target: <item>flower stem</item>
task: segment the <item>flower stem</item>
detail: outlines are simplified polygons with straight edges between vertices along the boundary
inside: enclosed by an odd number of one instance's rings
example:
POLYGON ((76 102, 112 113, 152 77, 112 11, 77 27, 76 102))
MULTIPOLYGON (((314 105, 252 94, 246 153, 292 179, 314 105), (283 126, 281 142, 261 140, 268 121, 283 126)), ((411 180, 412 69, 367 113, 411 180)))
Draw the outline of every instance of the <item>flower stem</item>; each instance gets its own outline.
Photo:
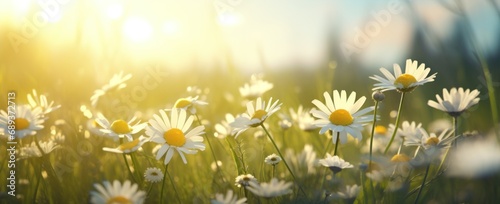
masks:
POLYGON ((375 100, 375 104, 373 118, 373 123, 371 131, 370 143, 369 160, 369 168, 372 164, 372 157, 373 143, 374 135, 376 124, 376 120, 377 112, 379 101, 375 100))
MULTIPOLYGON (((453 143, 452 145, 455 149, 457 144, 456 140, 458 135, 457 130, 458 132, 458 119, 457 117, 453 117, 453 121, 454 133, 453 143)), ((451 147, 447 149, 443 158, 440 164, 436 173, 437 175, 440 172, 444 164, 445 163, 448 156, 449 152, 451 148, 451 147)))
MULTIPOLYGON (((279 149, 276 144, 274 140, 266 128, 263 124, 260 124, 260 125, 263 129, 267 135, 268 137, 271 141, 273 145, 279 154, 288 170, 295 181, 297 182, 296 178, 291 169, 286 161, 285 157, 284 157, 279 149)), ((299 188, 304 195, 307 195, 300 185, 299 184, 299 188)))
POLYGON ((168 171, 168 166, 167 164, 165 171, 165 172, 168 176, 172 186, 173 186, 174 192, 176 193, 176 197, 179 203, 182 203, 177 190, 176 185, 175 185, 173 180, 171 176, 168 171))
POLYGON ((163 197, 164 191, 165 182, 167 174, 168 163, 165 167, 165 171, 163 177, 162 183, 162 187, 160 193, 160 203, 164 202, 163 201, 163 197))
POLYGON ((416 198, 414 202, 416 204, 417 204, 423 189, 425 184, 425 182, 427 178, 429 171, 430 167, 430 163, 428 166, 427 164, 425 175, 424 173, 424 177, 420 188, 416 198))
POLYGON ((338 143, 339 145, 340 139, 340 132, 337 132, 337 135, 335 145, 334 152, 334 156, 337 155, 338 143))
POLYGON ((384 151, 384 154, 386 154, 391 146, 397 132, 399 125, 401 113, 404 99, 405 95, 405 92, 402 92, 401 95, 401 97, 398 109, 398 113, 396 118, 395 127, 393 133, 389 142, 387 146, 384 151))
MULTIPOLYGON (((218 161, 216 157, 215 153, 209 138, 208 137, 206 133, 204 135, 206 139, 210 149, 212 155, 218 171, 219 172, 223 173, 222 172, 219 165, 217 161, 218 161)), ((202 126, 201 120, 200 119, 197 114, 194 114, 200 126, 202 126)))
MULTIPOLYGON (((133 181, 137 183, 138 180, 136 180, 135 176, 132 171, 131 172, 130 166, 127 159, 126 154, 122 154, 124 160, 128 171, 133 180, 133 181)), ((120 138, 120 143, 123 144, 123 138, 120 138)))

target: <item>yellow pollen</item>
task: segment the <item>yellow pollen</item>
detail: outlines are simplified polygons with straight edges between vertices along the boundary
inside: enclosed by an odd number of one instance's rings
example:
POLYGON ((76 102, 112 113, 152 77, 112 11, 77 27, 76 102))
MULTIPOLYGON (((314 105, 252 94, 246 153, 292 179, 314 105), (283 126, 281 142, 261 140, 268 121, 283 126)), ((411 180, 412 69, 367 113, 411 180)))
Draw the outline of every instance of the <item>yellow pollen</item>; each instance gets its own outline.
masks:
POLYGON ((30 123, 29 121, 23 118, 17 118, 14 120, 15 126, 15 130, 21 130, 25 129, 29 127, 30 123))
POLYGON ((111 125, 111 130, 116 133, 119 134, 126 134, 131 132, 131 128, 130 127, 126 121, 119 119, 121 120, 115 120, 111 125))
POLYGON ((177 100, 174 106, 176 108, 183 108, 187 107, 191 105, 191 101, 188 100, 184 98, 181 98, 177 100))
POLYGON ((260 110, 262 109, 255 111, 254 115, 250 118, 253 119, 257 119, 261 120, 261 123, 253 124, 249 126, 253 127, 256 127, 260 125, 264 120, 263 117, 268 113, 264 110, 260 110))
POLYGON ((352 116, 347 110, 343 109, 338 109, 331 113, 331 114, 329 117, 330 122, 335 125, 338 125, 347 126, 351 124, 352 124, 353 120, 354 120, 352 116))
POLYGON ((132 204, 132 203, 129 199, 122 196, 115 196, 117 197, 113 197, 109 199, 108 199, 106 203, 109 204, 132 204))
POLYGON ((416 78, 413 76, 409 74, 402 74, 395 80, 394 84, 402 84, 403 86, 403 88, 407 88, 413 83, 417 82, 416 78))
POLYGON ((124 150, 130 150, 137 146, 139 143, 139 139, 136 139, 130 142, 127 142, 123 144, 121 144, 118 148, 118 149, 123 151, 124 150))
POLYGON ((180 147, 184 145, 186 141, 185 135, 184 134, 181 130, 176 128, 173 128, 165 132, 163 136, 166 141, 166 143, 172 146, 180 147))
POLYGON ((259 110, 255 111, 255 112, 251 119, 258 119, 262 120, 262 117, 266 115, 267 113, 266 111, 262 110, 259 110))
POLYGON ((406 162, 410 161, 410 158, 404 154, 398 154, 394 155, 391 159, 391 162, 406 162))
POLYGON ((427 145, 437 145, 439 143, 439 139, 436 137, 431 137, 427 139, 425 143, 427 145))
POLYGON ((386 127, 379 125, 378 124, 375 128, 375 134, 385 135, 387 132, 387 131, 386 127))

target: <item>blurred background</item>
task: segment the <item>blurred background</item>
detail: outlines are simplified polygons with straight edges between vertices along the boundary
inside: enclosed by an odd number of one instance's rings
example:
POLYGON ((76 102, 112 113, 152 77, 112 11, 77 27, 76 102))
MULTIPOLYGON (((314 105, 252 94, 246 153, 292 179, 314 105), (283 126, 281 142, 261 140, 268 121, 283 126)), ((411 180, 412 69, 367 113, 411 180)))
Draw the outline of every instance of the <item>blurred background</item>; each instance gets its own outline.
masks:
MULTIPOLYGON (((25 100, 24 95, 35 89, 64 104, 73 104, 76 108, 84 101, 88 101, 94 90, 106 83, 112 75, 122 71, 135 75, 130 84, 141 83, 142 77, 154 70, 169 73, 168 77, 160 83, 160 89, 146 99, 150 104, 171 97, 170 101, 180 96, 187 86, 218 88, 234 92, 249 79, 250 74, 264 73, 265 79, 275 84, 274 93, 278 96, 296 95, 298 102, 310 105, 310 101, 320 93, 337 89, 356 91, 369 97, 374 82, 367 77, 379 73, 378 69, 382 66, 391 70, 394 63, 404 65, 406 58, 416 59, 438 73, 436 81, 416 90, 413 97, 419 102, 408 107, 424 108, 428 99, 435 99, 435 94, 441 94, 441 89, 456 86, 480 90, 482 99, 479 109, 483 114, 475 114, 477 126, 484 128, 491 127, 490 109, 483 70, 490 70, 497 99, 500 87, 500 0, 467 1, 463 0, 383 1, 355 0, 351 1, 245 0, 187 0, 183 1, 163 0, 136 1, 124 0, 1 0, 0 8, 0 93, 6 93, 9 89, 18 91, 20 102, 25 100)), ((398 99, 397 93, 388 93, 395 102, 387 101, 388 106, 395 107, 398 99)), ((1 95, 0 106, 5 107, 5 94, 1 95)))

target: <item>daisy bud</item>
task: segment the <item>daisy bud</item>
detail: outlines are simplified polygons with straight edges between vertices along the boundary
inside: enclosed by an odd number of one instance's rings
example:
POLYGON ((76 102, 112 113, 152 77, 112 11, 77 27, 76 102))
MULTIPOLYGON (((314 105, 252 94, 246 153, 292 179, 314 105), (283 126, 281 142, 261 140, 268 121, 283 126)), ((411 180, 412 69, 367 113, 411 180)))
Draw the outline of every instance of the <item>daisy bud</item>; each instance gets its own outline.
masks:
POLYGON ((379 102, 384 100, 385 96, 382 92, 378 91, 375 91, 372 95, 373 100, 377 101, 379 102))

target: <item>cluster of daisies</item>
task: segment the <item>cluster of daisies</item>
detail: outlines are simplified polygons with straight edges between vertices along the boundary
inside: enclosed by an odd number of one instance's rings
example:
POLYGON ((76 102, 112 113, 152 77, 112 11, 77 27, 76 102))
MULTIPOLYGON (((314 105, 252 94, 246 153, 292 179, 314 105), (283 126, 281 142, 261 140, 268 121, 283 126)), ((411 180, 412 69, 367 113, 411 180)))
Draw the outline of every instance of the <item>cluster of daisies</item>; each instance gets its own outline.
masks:
MULTIPOLYGON (((436 101, 429 100, 427 104, 431 107, 448 113, 455 123, 448 128, 426 130, 417 121, 400 121, 405 95, 410 93, 418 87, 433 81, 436 77, 436 73, 430 74, 431 69, 411 59, 406 61, 404 73, 399 65, 395 64, 392 73, 384 68, 379 69, 383 76, 376 75, 369 77, 377 82, 373 89, 374 106, 364 107, 367 98, 345 90, 324 91, 323 98, 311 100, 315 108, 305 108, 301 105, 296 109, 290 108, 288 113, 279 112, 283 104, 278 100, 271 98, 265 101, 264 93, 272 89, 274 85, 253 74, 250 81, 239 89, 241 96, 248 100, 245 112, 238 114, 226 113, 224 120, 214 125, 214 137, 220 139, 231 137, 237 139, 250 129, 256 129, 255 134, 267 137, 276 150, 262 161, 272 167, 272 175, 268 182, 262 182, 249 172, 243 153, 230 146, 231 155, 239 155, 233 159, 240 168, 234 184, 243 191, 245 196, 240 198, 232 189, 228 189, 225 194, 215 194, 211 203, 244 203, 249 201, 247 191, 260 198, 270 199, 295 193, 308 197, 299 179, 310 175, 319 176, 317 168, 322 165, 326 170, 330 170, 334 177, 346 169, 351 169, 355 166, 342 158, 337 146, 346 144, 352 139, 365 142, 361 148, 361 152, 370 155, 361 157, 362 163, 359 167, 366 178, 378 183, 389 181, 386 190, 396 190, 410 184, 410 179, 413 173, 422 167, 426 169, 420 192, 432 166, 435 176, 442 174, 448 165, 454 166, 455 155, 448 156, 448 151, 456 144, 461 134, 457 132, 457 121, 462 113, 479 102, 479 91, 460 88, 443 89, 442 96, 436 94, 436 101), (269 130, 271 126, 265 121, 276 113, 280 116, 279 126, 285 131, 295 124, 301 131, 314 132, 328 136, 331 140, 325 148, 324 159, 317 159, 317 155, 310 144, 305 144, 303 150, 297 154, 288 148, 284 153, 276 143, 269 130), (386 98, 383 92, 395 90, 402 94, 395 123, 385 126, 378 124, 377 106, 386 98), (289 172, 280 175, 290 175, 289 180, 279 180, 276 171, 276 166, 283 164, 289 172), (330 145, 334 145, 333 150, 329 149, 330 145), (363 136, 370 132, 369 137, 363 136)), ((165 182, 168 165, 177 154, 185 165, 188 161, 187 155, 195 154, 206 149, 205 141, 213 155, 215 169, 219 169, 222 164, 217 159, 197 110, 200 106, 209 105, 198 96, 177 99, 172 107, 158 110, 147 122, 143 122, 136 117, 111 119, 113 115, 96 111, 98 105, 106 94, 126 87, 126 82, 133 76, 120 73, 112 78, 110 82, 93 93, 90 109, 82 105, 81 110, 89 120, 86 128, 93 133, 115 141, 115 146, 102 148, 106 152, 122 154, 133 181, 165 182), (152 152, 164 168, 150 167, 144 170, 144 175, 138 175, 132 171, 132 166, 137 167, 136 151, 141 151, 144 144, 151 143, 155 145, 152 152), (128 165, 128 156, 132 159, 132 164, 128 165)), ((33 135, 42 128, 47 114, 60 107, 47 102, 45 95, 38 98, 35 91, 27 97, 31 104, 17 106, 16 137, 20 139, 28 135, 33 135)), ((144 203, 150 191, 141 190, 139 185, 128 180, 122 182, 116 180, 111 183, 107 181, 93 185, 96 190, 90 193, 92 203, 144 203)), ((343 199, 348 203, 352 203, 362 189, 366 193, 365 183, 344 186, 334 193, 324 192, 324 200, 343 199)), ((47 142, 37 141, 39 145, 31 144, 24 154, 39 156, 47 154, 58 146, 52 140, 47 142)), ((0 118, 0 128, 7 130, 7 113, 2 110, 0 118)), ((454 171, 454 175, 471 174, 454 171)), ((162 184, 160 195, 164 193, 162 184)), ((323 182, 321 188, 327 189, 323 182)), ((415 201, 419 200, 420 191, 415 201)), ((374 188, 381 188, 379 184, 374 188)))
POLYGON ((30 137, 37 134, 37 131, 41 131, 49 120, 49 114, 60 108, 62 105, 55 105, 54 101, 49 101, 45 95, 39 95, 36 90, 32 90, 32 93, 28 94, 27 97, 28 104, 15 104, 15 119, 10 122, 12 114, 0 109, 0 138, 7 140, 18 139, 18 143, 22 145, 18 152, 19 156, 19 159, 23 159, 37 157, 41 157, 48 154, 59 147, 64 141, 65 137, 60 130, 56 129, 56 125, 63 125, 65 121, 55 121, 53 126, 50 129, 50 137, 48 137, 44 140, 38 140, 38 137, 30 137), (12 123, 15 126, 14 131, 15 129, 13 136, 7 131, 12 123))

